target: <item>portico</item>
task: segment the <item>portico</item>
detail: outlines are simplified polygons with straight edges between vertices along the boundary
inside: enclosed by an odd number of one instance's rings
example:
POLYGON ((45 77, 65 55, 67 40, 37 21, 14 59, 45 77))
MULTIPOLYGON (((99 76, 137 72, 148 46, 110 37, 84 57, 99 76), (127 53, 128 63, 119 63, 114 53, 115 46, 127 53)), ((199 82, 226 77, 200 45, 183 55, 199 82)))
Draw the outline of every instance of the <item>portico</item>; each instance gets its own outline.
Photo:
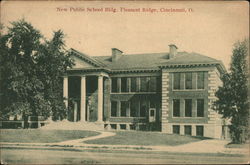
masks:
POLYGON ((108 76, 103 73, 90 73, 92 74, 88 74, 74 75, 76 74, 68 75, 63 77, 63 96, 65 99, 64 101, 66 106, 68 110, 68 114, 72 114, 71 116, 71 120, 75 122, 78 121, 84 122, 88 121, 93 122, 103 122, 103 91, 104 79, 105 75, 106 77, 108 76), (76 91, 81 91, 78 95, 76 91), (96 103, 97 101, 97 107, 96 105, 95 107, 96 103), (72 102, 71 104, 68 102, 72 102))

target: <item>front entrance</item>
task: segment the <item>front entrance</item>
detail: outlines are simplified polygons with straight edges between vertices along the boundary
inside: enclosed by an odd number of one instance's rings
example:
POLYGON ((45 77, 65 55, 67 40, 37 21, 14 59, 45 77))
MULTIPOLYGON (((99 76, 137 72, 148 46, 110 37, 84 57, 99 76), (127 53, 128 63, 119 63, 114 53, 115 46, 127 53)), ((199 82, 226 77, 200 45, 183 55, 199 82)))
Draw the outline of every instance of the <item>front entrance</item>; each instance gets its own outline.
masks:
POLYGON ((69 76, 68 79, 68 89, 66 93, 66 95, 68 91, 68 102, 67 100, 68 106, 68 120, 73 122, 82 121, 96 122, 98 120, 102 121, 103 119, 103 95, 103 76, 89 75, 87 76, 69 76), (98 89, 98 82, 101 85, 98 89), (86 100, 81 100, 81 99, 85 99, 86 100))
POLYGON ((97 113, 98 106, 98 81, 97 76, 88 76, 86 79, 86 87, 87 85, 86 92, 86 101, 87 121, 92 122, 98 121, 97 120, 98 111, 97 113))

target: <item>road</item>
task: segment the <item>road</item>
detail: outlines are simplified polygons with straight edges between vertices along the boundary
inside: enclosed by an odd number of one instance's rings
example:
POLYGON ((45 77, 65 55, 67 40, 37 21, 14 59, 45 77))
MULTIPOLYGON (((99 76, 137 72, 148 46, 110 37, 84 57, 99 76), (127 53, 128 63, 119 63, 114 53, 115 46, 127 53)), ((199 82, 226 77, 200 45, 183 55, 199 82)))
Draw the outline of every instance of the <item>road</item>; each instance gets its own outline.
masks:
POLYGON ((188 154, 174 153, 163 152, 141 151, 98 151, 70 150, 64 150, 30 149, 25 149, 1 148, 1 159, 2 163, 15 164, 52 164, 96 164, 100 163, 111 164, 133 164, 137 163, 144 164, 151 164, 182 163, 180 164, 187 163, 199 164, 203 163, 210 164, 214 163, 219 164, 228 163, 232 164, 243 163, 247 163, 247 158, 237 155, 213 154, 194 154, 186 153, 188 154))

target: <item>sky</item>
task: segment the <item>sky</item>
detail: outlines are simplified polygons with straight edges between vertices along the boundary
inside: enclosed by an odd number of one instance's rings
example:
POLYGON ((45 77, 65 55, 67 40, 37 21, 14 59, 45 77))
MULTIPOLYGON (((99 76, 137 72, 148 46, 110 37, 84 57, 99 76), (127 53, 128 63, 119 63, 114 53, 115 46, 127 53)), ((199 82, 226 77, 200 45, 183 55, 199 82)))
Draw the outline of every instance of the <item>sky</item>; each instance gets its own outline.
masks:
POLYGON ((46 38, 51 38, 54 31, 61 29, 66 35, 65 39, 67 48, 73 48, 82 52, 90 56, 107 56, 111 55, 111 48, 117 48, 128 54, 167 52, 169 51, 168 44, 174 44, 178 47, 178 51, 196 52, 222 61, 227 69, 229 67, 234 43, 249 37, 249 3, 242 1, 207 1, 203 2, 193 1, 186 2, 148 1, 129 1, 125 2, 117 1, 108 1, 104 2, 92 1, 6 1, 1 3, 1 23, 8 27, 12 21, 16 21, 23 18, 29 22, 43 34, 46 38), (113 8, 117 12, 110 12, 113 8))

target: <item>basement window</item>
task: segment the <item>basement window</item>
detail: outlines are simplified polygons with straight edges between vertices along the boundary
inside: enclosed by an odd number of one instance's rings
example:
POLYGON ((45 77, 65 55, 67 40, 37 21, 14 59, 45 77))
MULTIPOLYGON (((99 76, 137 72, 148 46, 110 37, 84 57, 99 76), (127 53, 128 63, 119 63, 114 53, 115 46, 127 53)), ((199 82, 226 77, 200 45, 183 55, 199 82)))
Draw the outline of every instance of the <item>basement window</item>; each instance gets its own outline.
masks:
POLYGON ((196 126, 196 136, 200 136, 203 137, 204 135, 204 127, 202 126, 196 126))
POLYGON ((191 125, 185 125, 184 127, 184 131, 185 135, 191 135, 192 133, 192 129, 191 125))
POLYGON ((180 134, 180 126, 178 125, 173 125, 173 134, 180 134))
POLYGON ((126 124, 120 124, 120 129, 125 130, 126 128, 126 124))

